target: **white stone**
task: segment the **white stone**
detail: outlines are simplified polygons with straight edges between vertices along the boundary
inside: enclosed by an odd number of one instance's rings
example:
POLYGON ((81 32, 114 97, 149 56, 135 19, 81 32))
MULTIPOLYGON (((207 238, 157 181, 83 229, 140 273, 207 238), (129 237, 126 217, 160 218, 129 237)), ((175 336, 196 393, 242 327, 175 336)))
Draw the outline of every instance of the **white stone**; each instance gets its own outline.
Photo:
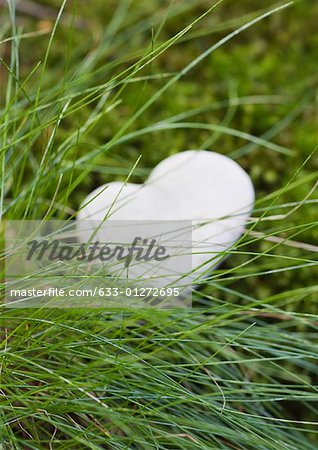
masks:
POLYGON ((150 221, 189 220, 193 222, 192 239, 192 268, 196 270, 185 278, 189 285, 197 283, 201 276, 205 276, 216 267, 226 255, 226 251, 232 247, 244 232, 244 228, 253 208, 254 202, 254 190, 250 177, 238 164, 229 158, 220 154, 208 151, 192 150, 179 153, 165 159, 154 168, 147 181, 142 185, 118 182, 113 182, 98 188, 87 196, 77 216, 77 226, 81 241, 87 242, 92 231, 83 226, 84 220, 103 220, 106 216, 106 222, 114 220, 150 221))

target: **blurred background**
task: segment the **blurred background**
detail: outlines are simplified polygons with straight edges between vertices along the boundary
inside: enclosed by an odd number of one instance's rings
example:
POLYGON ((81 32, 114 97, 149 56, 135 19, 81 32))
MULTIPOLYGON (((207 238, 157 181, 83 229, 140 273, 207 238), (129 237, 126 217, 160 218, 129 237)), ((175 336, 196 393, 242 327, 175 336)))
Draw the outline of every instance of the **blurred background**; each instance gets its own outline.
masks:
MULTIPOLYGON (((70 166, 79 181, 61 200, 72 214, 91 190, 108 181, 125 180, 141 154, 141 160, 129 180, 133 182, 143 182, 153 167, 170 154, 185 150, 202 148, 220 152, 236 159, 253 178, 258 199, 255 215, 259 217, 280 191, 280 197, 276 202, 282 209, 272 209, 271 214, 283 214, 291 212, 283 222, 265 222, 258 225, 257 232, 285 239, 296 239, 296 245, 280 245, 272 251, 278 256, 312 258, 316 253, 308 250, 307 244, 318 245, 318 231, 314 224, 317 219, 317 207, 312 194, 307 198, 317 177, 317 154, 311 155, 317 144, 317 113, 318 1, 299 1, 258 23, 220 47, 175 83, 140 113, 134 116, 171 78, 207 49, 225 36, 270 8, 279 5, 271 1, 224 1, 207 13, 214 3, 206 0, 144 1, 67 1, 58 26, 54 30, 54 24, 62 4, 59 0, 38 1, 22 0, 8 3, 0 0, 1 57, 6 64, 10 64, 12 41, 19 47, 18 71, 29 98, 34 98, 40 78, 42 89, 39 105, 46 105, 38 112, 42 119, 50 119, 64 98, 72 94, 71 103, 77 106, 65 116, 54 133, 54 148, 61 148, 70 136, 75 134, 95 110, 101 96, 89 97, 90 92, 122 76, 141 60, 191 24, 190 28, 172 45, 156 55, 152 62, 140 67, 135 77, 113 87, 105 94, 117 103, 85 132, 79 132, 78 141, 67 149, 59 166, 65 175, 61 186, 67 186, 70 166), (161 128, 160 132, 144 132, 149 126, 170 120, 186 123, 178 129, 161 128), (88 152, 106 144, 123 128, 116 143, 108 152, 95 152, 91 163, 88 152), (296 186, 282 192, 296 173, 296 186), (13 23, 17 39, 11 39, 13 23), (45 62, 45 70, 41 73, 40 61, 45 62)), ((317 280, 311 267, 280 271, 264 276, 271 266, 259 257, 251 270, 234 282, 234 288, 262 297, 313 283, 317 280)), ((32 156, 25 165, 21 179, 22 188, 32 180, 45 143, 51 134, 54 125, 44 125, 27 149, 32 156)), ((54 194, 57 181, 51 169, 42 197, 46 198, 46 206, 54 194)), ((3 105, 7 94, 8 69, 3 63, 0 67, 0 92, 3 105)), ((263 253, 274 244, 262 239, 249 244, 248 251, 263 253)), ((244 255, 233 255, 224 265, 231 268, 245 261, 244 255)), ((17 142, 17 149, 25 152, 25 144, 17 142)), ((284 268, 283 260, 277 260, 277 266, 284 268)), ((9 191, 9 199, 17 194, 9 191)), ((15 219, 20 214, 15 210, 15 219)))

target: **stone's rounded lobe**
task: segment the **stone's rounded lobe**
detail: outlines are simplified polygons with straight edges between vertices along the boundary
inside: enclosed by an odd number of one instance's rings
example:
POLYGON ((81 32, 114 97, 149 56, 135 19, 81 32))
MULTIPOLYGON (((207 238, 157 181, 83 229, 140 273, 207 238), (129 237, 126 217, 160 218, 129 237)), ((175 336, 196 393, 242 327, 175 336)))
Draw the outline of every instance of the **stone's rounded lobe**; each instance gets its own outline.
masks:
POLYGON ((216 267, 220 259, 219 255, 233 245, 243 233, 245 224, 251 213, 254 203, 254 190, 250 177, 237 163, 225 156, 212 152, 200 150, 192 150, 179 153, 165 159, 155 167, 144 185, 126 184, 119 182, 110 183, 95 190, 84 200, 83 205, 77 216, 78 228, 82 242, 89 239, 88 232, 83 230, 81 223, 82 219, 97 220, 103 220, 106 216, 108 220, 152 220, 156 221, 173 220, 193 220, 193 229, 192 234, 193 248, 192 267, 196 268, 200 265, 206 263, 205 267, 197 270, 196 275, 193 279, 211 269, 216 267))

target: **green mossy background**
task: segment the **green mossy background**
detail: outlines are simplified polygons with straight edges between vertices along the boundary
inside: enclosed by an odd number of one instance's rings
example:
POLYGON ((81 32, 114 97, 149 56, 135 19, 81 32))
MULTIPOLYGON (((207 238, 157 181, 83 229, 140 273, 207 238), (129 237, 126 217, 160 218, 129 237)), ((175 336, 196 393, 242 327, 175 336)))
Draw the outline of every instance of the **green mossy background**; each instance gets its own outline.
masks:
MULTIPOLYGON (((251 176, 259 199, 285 186, 317 145, 317 80, 318 35, 317 31, 318 1, 298 1, 291 7, 265 20, 238 36, 216 51, 172 87, 132 124, 128 131, 134 131, 177 114, 223 102, 224 106, 203 112, 187 120, 210 124, 220 124, 260 137, 269 132, 272 142, 290 149, 292 154, 282 154, 247 142, 235 136, 198 129, 173 129, 142 135, 118 146, 106 155, 102 153, 93 160, 95 166, 66 200, 69 207, 76 209, 92 189, 109 181, 126 179, 138 157, 142 156, 140 163, 130 178, 131 182, 143 182, 152 167, 170 154, 188 149, 203 148, 234 156, 251 176), (268 102, 250 103, 235 106, 236 97, 270 96, 268 102)), ((118 95, 120 105, 102 118, 78 144, 77 148, 68 152, 67 160, 84 155, 87 150, 101 145, 108 141, 137 109, 160 88, 168 75, 180 70, 203 51, 230 31, 260 11, 272 5, 270 1, 225 1, 193 27, 191 31, 137 75, 154 78, 129 84, 118 95)), ((129 10, 118 31, 101 51, 94 73, 83 86, 102 83, 129 65, 159 42, 170 38, 211 6, 211 2, 202 0, 193 2, 139 1, 126 2, 129 10)), ((49 57, 45 77, 45 86, 54 86, 55 81, 67 76, 67 72, 91 53, 104 38, 105 31, 118 6, 116 1, 94 1, 88 2, 77 0, 66 4, 64 19, 57 29, 49 57)), ((257 297, 273 294, 298 286, 314 284, 317 280, 312 270, 305 269, 275 274, 270 277, 251 277, 237 282, 244 290, 257 297)), ((20 54, 21 70, 25 77, 45 55, 49 35, 22 40, 20 54)), ((40 2, 50 7, 41 20, 26 14, 17 13, 18 23, 23 32, 50 29, 61 2, 40 2)), ((62 141, 81 124, 97 103, 93 102, 62 121, 57 133, 56 144, 62 141)), ((282 227, 281 237, 287 237, 284 227, 313 222, 318 218, 315 204, 304 206, 289 217, 282 227)), ((300 202, 306 195, 312 185, 305 183, 282 196, 277 203, 300 202)), ((312 227, 297 235, 296 240, 313 244, 318 242, 318 227, 312 227)), ((318 159, 315 153, 297 176, 304 177, 317 171, 318 159)), ((265 241, 250 247, 255 251, 266 251, 268 246, 265 241)), ((41 155, 44 137, 33 145, 35 153, 41 155)), ((224 264, 233 268, 240 260, 234 256, 224 264)), ((287 255, 297 256, 297 250, 285 248, 287 255)), ((3 58, 8 56, 9 48, 2 45, 3 58)), ((259 228, 266 233, 268 223, 264 222, 259 228)), ((47 193, 49 198, 55 187, 53 182, 47 193)), ((2 9, 1 23, 8 21, 2 9)), ((75 174, 81 173, 81 168, 76 168, 75 174)), ((6 76, 3 68, 2 79, 6 76)))

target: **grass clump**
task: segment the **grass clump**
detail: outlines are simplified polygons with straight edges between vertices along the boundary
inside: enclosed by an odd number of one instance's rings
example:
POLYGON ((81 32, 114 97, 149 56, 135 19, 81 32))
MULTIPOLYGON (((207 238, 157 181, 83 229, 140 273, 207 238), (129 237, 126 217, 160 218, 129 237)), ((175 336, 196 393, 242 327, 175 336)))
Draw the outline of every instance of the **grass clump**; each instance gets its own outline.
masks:
POLYGON ((316 100, 317 2, 307 1, 276 5, 271 2, 207 2, 203 0, 172 2, 112 2, 44 2, 49 8, 40 18, 32 7, 26 15, 13 0, 0 9, 1 98, 1 185, 0 208, 2 219, 70 218, 89 191, 107 181, 125 180, 140 157, 129 181, 143 182, 153 167, 168 155, 194 147, 215 150, 235 158, 252 176, 257 192, 257 204, 246 234, 231 252, 231 257, 207 278, 194 295, 194 309, 182 311, 28 310, 1 310, 0 391, 1 396, 0 445, 4 449, 206 449, 317 449, 317 349, 317 238, 316 191, 317 169, 316 100))

